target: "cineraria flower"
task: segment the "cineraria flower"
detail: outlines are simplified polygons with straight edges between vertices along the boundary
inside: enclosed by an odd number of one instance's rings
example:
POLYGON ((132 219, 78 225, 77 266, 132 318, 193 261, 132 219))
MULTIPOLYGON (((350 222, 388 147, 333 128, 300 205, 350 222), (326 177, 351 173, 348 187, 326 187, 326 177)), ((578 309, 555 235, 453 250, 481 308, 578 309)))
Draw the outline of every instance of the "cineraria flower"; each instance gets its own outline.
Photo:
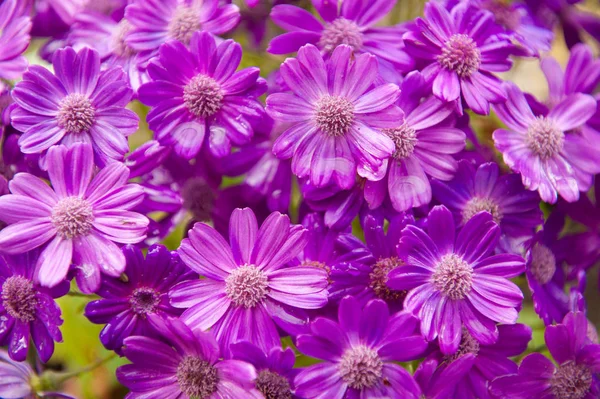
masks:
MULTIPOLYGON (((31 20, 27 14, 22 11, 19 0, 5 0, 0 6, 0 79, 19 79, 26 69, 28 64, 27 60, 22 54, 28 46, 30 41, 31 20)), ((0 81, 0 90, 2 90, 3 83, 0 81)))
POLYGON ((467 353, 456 358, 450 357, 447 361, 443 358, 433 357, 428 357, 420 363, 414 375, 415 380, 422 389, 422 399, 444 399, 451 398, 451 394, 456 390, 457 385, 461 382, 463 377, 471 370, 476 358, 474 354, 467 353))
POLYGON ((77 53, 71 48, 65 48, 57 51, 53 59, 54 74, 42 66, 32 65, 23 76, 23 80, 17 83, 12 93, 16 106, 11 112, 12 123, 15 128, 23 132, 19 142, 22 152, 27 154, 44 152, 53 145, 59 143, 71 146, 75 143, 82 142, 92 144, 98 163, 102 165, 112 160, 122 160, 125 153, 129 151, 127 137, 138 129, 138 118, 136 113, 125 108, 131 99, 132 93, 124 74, 120 68, 110 68, 100 72, 100 58, 98 52, 87 47, 77 53))
POLYGON ((579 191, 586 191, 591 187, 594 173, 600 173, 600 147, 596 146, 587 138, 574 130, 582 126, 596 111, 596 100, 591 96, 579 93, 568 95, 545 116, 535 116, 521 91, 512 83, 506 82, 505 87, 508 94, 508 99, 505 104, 496 104, 494 108, 497 114, 510 130, 500 129, 495 130, 493 135, 496 148, 502 153, 505 163, 513 170, 520 173, 525 187, 533 191, 537 190, 543 201, 553 203, 557 202, 557 193, 569 203, 579 199, 579 191))
POLYGON ((124 163, 130 169, 130 178, 135 178, 150 173, 161 165, 170 154, 171 153, 169 148, 161 145, 155 140, 149 140, 138 147, 127 155, 124 163))
POLYGON ((298 50, 298 58, 289 58, 281 65, 281 75, 293 93, 274 93, 267 97, 267 110, 276 121, 292 123, 290 127, 274 142, 273 151, 281 159, 292 158, 292 170, 300 178, 309 177, 312 184, 320 188, 334 181, 342 188, 350 188, 355 182, 356 173, 370 180, 380 180, 384 176, 388 158, 394 150, 394 142, 379 129, 393 127, 402 116, 401 110, 394 105, 400 91, 395 84, 373 85, 378 76, 377 58, 369 54, 356 55, 351 61, 352 47, 345 45, 338 46, 326 62, 314 45, 307 45, 298 50))
POLYGON ((129 211, 142 200, 142 189, 134 184, 127 184, 129 171, 123 164, 115 162, 102 169, 96 176, 92 177, 94 169, 92 147, 86 144, 76 143, 69 149, 63 146, 54 146, 48 152, 48 172, 52 189, 42 180, 27 173, 18 173, 8 185, 12 194, 0 197, 0 219, 10 225, 0 231, 0 251, 11 254, 24 253, 48 243, 42 251, 37 264, 41 286, 54 287, 65 279, 72 261, 76 266, 78 286, 86 293, 95 291, 100 286, 100 272, 118 278, 125 268, 125 257, 116 243, 136 243, 144 240, 148 220, 145 216, 129 211))
POLYGON ((424 65, 422 72, 426 79, 433 83, 433 92, 435 96, 447 102, 463 98, 466 104, 477 114, 489 114, 489 103, 498 103, 506 100, 505 92, 501 85, 502 81, 492 73, 508 71, 512 63, 508 56, 514 51, 514 47, 495 22, 493 14, 476 6, 471 2, 460 2, 449 12, 439 2, 431 1, 425 4, 424 14, 425 18, 417 18, 414 29, 404 34, 403 38, 406 45, 406 51, 424 65))
POLYGON ((392 128, 382 130, 395 143, 395 150, 388 162, 386 178, 376 182, 366 181, 365 186, 365 198, 372 210, 379 207, 388 196, 395 210, 401 212, 427 204, 431 201, 432 193, 428 176, 444 180, 448 180, 452 178, 457 168, 457 163, 453 156, 464 149, 466 134, 461 130, 453 127, 449 120, 457 106, 453 103, 446 103, 430 95, 430 86, 426 84, 421 74, 415 71, 406 77, 401 86, 401 93, 398 104, 405 114, 405 119, 400 121, 392 128))
POLYGON ((160 46, 159 55, 148 67, 148 72, 152 81, 141 86, 139 90, 140 101, 152 107, 147 117, 148 125, 155 133, 155 137, 162 145, 171 145, 177 154, 187 159, 191 159, 198 154, 205 141, 209 149, 215 156, 222 157, 229 153, 232 143, 238 146, 248 143, 253 134, 251 122, 257 122, 264 114, 262 106, 258 99, 266 90, 266 82, 259 77, 259 69, 254 67, 236 71, 242 56, 242 47, 231 40, 222 41, 219 45, 211 34, 204 32, 197 32, 192 36, 189 49, 179 42, 172 41, 160 46))
POLYGON ((378 0, 370 2, 362 2, 358 0, 345 0, 340 2, 312 0, 313 5, 323 20, 323 23, 307 11, 294 5, 276 5, 271 12, 271 18, 276 25, 289 32, 278 36, 272 39, 267 50, 274 54, 283 54, 295 52, 305 44, 312 44, 318 47, 324 55, 330 55, 338 45, 349 45, 355 54, 370 53, 376 56, 386 64, 391 64, 395 68, 406 72, 413 68, 414 62, 403 50, 401 38, 402 32, 396 27, 376 27, 375 25, 389 13, 396 2, 387 0, 378 0))
POLYGON ((38 249, 24 254, 11 256, 7 255, 0 256, 0 345, 7 345, 10 357, 16 361, 25 361, 32 338, 41 362, 48 362, 54 351, 54 342, 62 342, 62 335, 58 327, 63 323, 60 308, 53 299, 65 295, 69 289, 69 284, 64 280, 54 288, 50 289, 40 286, 35 276, 36 266, 39 254, 38 249))
POLYGON ((244 341, 231 345, 231 351, 234 359, 240 360, 255 366, 257 373, 257 377, 255 381, 255 387, 263 395, 265 399, 301 399, 292 393, 294 389, 293 381, 297 371, 294 367, 296 356, 293 350, 290 348, 283 349, 279 347, 273 347, 267 353, 249 342, 244 341))
POLYGON ((366 179, 357 177, 356 182, 350 189, 342 189, 333 182, 323 187, 316 187, 307 180, 301 182, 300 186, 303 199, 312 210, 323 213, 325 225, 331 229, 339 231, 346 229, 360 212, 368 207, 364 198, 364 190, 366 179))
POLYGON ((25 399, 35 399, 30 380, 36 375, 29 364, 25 362, 19 363, 14 362, 8 355, 6 351, 0 349, 0 397, 10 399, 14 398, 25 399))
POLYGON ((297 346, 299 351, 311 357, 324 360, 324 362, 302 369, 295 379, 297 395, 304 398, 324 399, 329 398, 419 398, 421 393, 418 386, 410 374, 396 362, 410 361, 419 358, 428 346, 418 331, 418 321, 411 315, 401 312, 391 316, 385 302, 378 300, 372 300, 363 307, 355 298, 348 296, 341 301, 338 313, 339 322, 320 317, 310 324, 311 333, 297 336, 297 346))
POLYGON ((256 218, 251 209, 235 209, 231 215, 229 231, 229 245, 215 229, 203 223, 196 223, 182 242, 178 252, 183 262, 189 267, 206 278, 177 284, 170 292, 171 304, 176 307, 188 309, 180 317, 187 325, 204 330, 211 328, 220 344, 223 352, 228 353, 229 344, 245 339, 266 351, 280 343, 279 336, 274 321, 287 316, 286 308, 317 309, 327 304, 327 275, 325 270, 309 266, 285 267, 307 243, 306 230, 299 225, 290 225, 289 217, 276 212, 272 213, 258 229, 256 218))
POLYGON ((96 324, 106 324, 100 334, 100 340, 107 349, 120 351, 125 337, 139 335, 154 337, 156 335, 148 320, 159 317, 166 318, 179 316, 182 311, 170 306, 167 293, 171 287, 179 282, 193 278, 194 274, 179 261, 178 257, 161 245, 154 245, 149 248, 145 259, 140 249, 136 246, 128 245, 122 249, 127 262, 125 270, 126 280, 119 278, 104 276, 102 283, 96 294, 104 298, 87 303, 85 310, 85 316, 92 322, 96 324))
POLYGON ((588 325, 585 315, 581 312, 569 312, 561 324, 546 327, 545 335, 546 344, 557 365, 540 353, 533 353, 524 358, 519 366, 518 373, 496 379, 491 385, 491 394, 500 399, 592 399, 600 397, 600 383, 597 376, 600 371, 600 345, 591 342, 586 336, 588 325))
POLYGON ((168 322, 161 319, 152 320, 153 327, 159 331, 162 337, 161 341, 145 336, 134 336, 126 338, 123 350, 125 357, 133 363, 119 367, 116 372, 119 382, 132 391, 125 398, 132 399, 141 397, 154 398, 211 399, 236 398, 263 399, 261 394, 253 388, 257 375, 253 365, 237 360, 218 360, 221 356, 218 345, 212 333, 192 330, 179 320, 173 319, 168 322))
POLYGON ((451 182, 432 181, 432 187, 435 198, 453 212, 456 226, 461 227, 476 214, 482 211, 489 212, 504 234, 514 237, 532 236, 535 230, 543 221, 543 215, 539 207, 540 198, 538 194, 525 189, 518 174, 500 175, 499 166, 495 163, 485 163, 476 168, 469 162, 461 159, 455 177, 451 182))
POLYGON ((499 332, 495 323, 515 324, 523 297, 521 290, 508 279, 524 272, 524 261, 521 256, 510 254, 491 255, 500 237, 500 229, 488 212, 481 212, 471 218, 457 235, 452 213, 445 206, 436 206, 430 211, 427 221, 427 232, 411 224, 404 229, 398 247, 399 257, 407 264, 390 272, 388 284, 392 289, 409 291, 404 303, 404 308, 420 318, 422 335, 429 341, 438 338, 442 354, 454 354, 459 348, 463 325, 475 340, 486 345, 495 344, 499 332))

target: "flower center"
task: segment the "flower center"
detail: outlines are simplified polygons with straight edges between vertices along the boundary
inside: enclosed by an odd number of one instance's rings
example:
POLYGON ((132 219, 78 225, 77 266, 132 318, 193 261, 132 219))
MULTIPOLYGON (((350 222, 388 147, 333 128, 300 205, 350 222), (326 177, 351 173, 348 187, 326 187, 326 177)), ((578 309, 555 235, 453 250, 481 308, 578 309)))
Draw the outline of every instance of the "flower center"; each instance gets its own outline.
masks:
POLYGON ((552 251, 546 246, 536 242, 531 251, 531 255, 530 270, 535 279, 541 284, 545 284, 549 282, 555 274, 556 268, 556 260, 552 251))
POLYGON ((60 101, 58 111, 57 121, 59 126, 64 129, 67 133, 86 133, 93 125, 95 121, 95 108, 87 98, 81 94, 77 93, 73 93, 68 95, 60 101))
POLYGON ((543 160, 551 158, 562 150, 564 142, 564 133, 557 127, 553 121, 543 116, 541 116, 536 118, 532 124, 530 125, 526 135, 525 142, 531 151, 543 160))
POLYGON ((446 356, 445 359, 449 364, 461 356, 468 354, 472 354, 477 355, 480 349, 480 343, 474 339, 464 326, 462 329, 462 335, 461 342, 457 351, 455 354, 446 356))
POLYGON ((2 286, 2 305, 8 314, 15 319, 27 323, 35 320, 36 310, 38 303, 36 296, 37 291, 34 288, 33 283, 29 280, 21 276, 11 276, 6 279, 2 286))
POLYGON ((198 177, 187 180, 182 189, 181 193, 183 200, 183 207, 191 213, 196 221, 209 221, 211 218, 211 214, 216 198, 216 196, 214 192, 204 179, 198 177))
POLYGON ((387 301, 403 301, 407 293, 406 291, 399 291, 390 289, 387 284, 388 280, 388 273, 392 270, 405 264, 403 261, 396 257, 390 257, 388 258, 381 258, 373 265, 371 273, 369 274, 370 282, 370 286, 377 297, 387 301))
POLYGON ((244 265, 233 270, 229 276, 225 279, 226 285, 225 290, 227 295, 235 305, 242 306, 246 308, 252 308, 262 301, 265 297, 268 291, 268 280, 266 275, 253 265, 244 265))
POLYGON ((263 395, 265 399, 293 399, 289 382, 285 377, 268 370, 259 371, 256 381, 256 387, 263 395))
POLYGON ((395 145, 395 151, 393 155, 394 158, 400 160, 408 158, 409 156, 413 154, 415 146, 417 143, 417 135, 416 131, 405 123, 399 127, 390 129, 383 129, 383 131, 387 136, 391 138, 395 145))
POLYGON ((189 83, 184 88, 183 100, 187 108, 191 113, 200 118, 207 118, 213 115, 221 109, 224 94, 219 84, 211 77, 204 75, 197 75, 191 79, 189 83))
POLYGON ((443 256, 437 265, 432 277, 431 281, 436 289, 446 296, 454 300, 464 299, 467 294, 471 291, 473 270, 471 266, 459 256, 455 254, 448 254, 443 256))
POLYGON ((344 97, 327 95, 320 98, 316 105, 315 122, 320 129, 330 136, 338 137, 346 134, 349 130, 354 120, 354 106, 349 100, 344 97))
POLYGON ((206 399, 216 392, 219 380, 217 369, 207 362, 197 357, 191 356, 186 356, 180 363, 177 369, 176 375, 177 381, 182 392, 191 398, 206 399))
POLYGON ((160 302, 160 294, 155 290, 151 288, 142 287, 134 290, 129 299, 132 311, 139 315, 145 315, 149 313, 154 313, 157 307, 160 302))
POLYGON ((462 220, 463 224, 467 222, 474 216, 479 212, 486 211, 491 214, 494 221, 499 224, 502 218, 502 214, 500 210, 498 205, 492 200, 488 198, 481 198, 475 197, 467 202, 462 212, 462 220))
POLYGON ((564 399, 582 399, 589 393, 593 378, 591 371, 586 367, 582 365, 578 365, 570 361, 559 366, 551 380, 551 389, 554 397, 564 399))
POLYGON ((363 44, 363 36, 358 25, 353 21, 340 17, 325 27, 318 44, 323 51, 330 53, 334 51, 336 47, 343 44, 348 45, 355 51, 360 49, 363 44))
POLYGON ((472 38, 465 34, 453 34, 445 44, 441 54, 437 58, 438 62, 446 69, 456 72, 459 77, 464 78, 470 77, 473 73, 479 69, 481 62, 481 54, 476 43, 472 38))
POLYGON ((197 8, 180 5, 176 9, 168 26, 168 36, 171 38, 179 41, 186 45, 188 45, 194 33, 201 28, 199 11, 197 8))
POLYGON ((131 29, 131 25, 129 24, 127 20, 123 19, 119 23, 115 29, 113 36, 113 53, 117 56, 122 58, 126 58, 133 55, 137 52, 125 43, 125 39, 127 35, 131 29))
POLYGON ((79 197, 67 197, 60 200, 52 209, 51 220, 59 235, 66 239, 70 239, 89 234, 93 224, 94 218, 92 206, 85 200, 79 197))
POLYGON ((383 362, 375 350, 362 345, 347 350, 342 357, 339 366, 340 374, 342 378, 351 388, 358 389, 369 388, 375 385, 382 377, 383 362))

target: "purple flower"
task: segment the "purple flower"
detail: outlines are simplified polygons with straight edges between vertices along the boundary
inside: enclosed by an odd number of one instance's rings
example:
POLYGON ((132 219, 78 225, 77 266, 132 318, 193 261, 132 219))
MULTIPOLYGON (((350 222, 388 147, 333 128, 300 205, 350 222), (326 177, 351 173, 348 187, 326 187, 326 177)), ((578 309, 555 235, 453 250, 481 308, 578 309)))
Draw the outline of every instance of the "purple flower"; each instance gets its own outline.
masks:
POLYGON ((586 191, 592 186, 593 174, 600 172, 600 148, 580 133, 571 131, 582 126, 596 111, 596 100, 592 97, 581 93, 568 95, 545 116, 535 116, 521 91, 513 83, 505 83, 508 99, 505 104, 497 104, 494 108, 502 121, 507 125, 509 130, 501 129, 495 130, 493 135, 496 148, 502 153, 505 163, 513 170, 520 173, 525 187, 533 191, 537 190, 544 202, 556 203, 558 194, 570 203, 579 199, 579 191, 586 191))
POLYGON ((546 344, 557 366, 540 353, 533 353, 524 358, 519 366, 518 373, 496 379, 491 385, 491 394, 500 399, 589 399, 599 398, 600 393, 600 385, 597 374, 600 373, 600 345, 592 343, 586 336, 588 325, 585 315, 580 312, 571 312, 565 316, 562 324, 547 327, 545 333, 546 344))
POLYGON ((422 361, 415 372, 414 378, 420 387, 423 393, 422 398, 429 399, 444 399, 453 398, 453 394, 463 377, 467 375, 472 368, 475 361, 475 354, 468 353, 456 358, 449 357, 449 361, 444 361, 444 358, 434 357, 429 357, 422 361))
POLYGON ((238 360, 218 360, 221 356, 217 342, 211 333, 192 330, 179 320, 163 321, 159 319, 152 323, 162 336, 162 340, 141 336, 129 337, 125 339, 124 354, 133 364, 121 366, 117 371, 118 381, 132 391, 125 398, 132 399, 140 397, 163 398, 180 398, 184 399, 197 398, 207 399, 236 398, 263 399, 261 394, 253 388, 256 372, 252 365, 238 360))
POLYGON ((125 257, 116 243, 136 243, 144 240, 148 219, 144 216, 129 210, 142 200, 142 192, 139 186, 127 183, 128 169, 121 163, 111 163, 92 178, 94 169, 92 147, 86 144, 76 143, 69 149, 63 146, 52 147, 48 153, 48 173, 53 189, 42 180, 27 173, 18 173, 8 185, 12 194, 0 197, 0 218, 10 225, 0 231, 0 251, 12 254, 24 253, 48 243, 41 252, 37 265, 41 286, 54 287, 65 279, 70 265, 74 262, 78 285, 85 292, 93 292, 100 286, 100 272, 115 277, 119 277, 125 268, 125 257))
POLYGON ((141 145, 126 156, 125 165, 130 169, 130 179, 151 173, 163 163, 171 153, 169 148, 161 145, 155 140, 149 140, 141 145))
MULTIPOLYGON (((27 67, 28 63, 26 59, 22 54, 28 46, 30 41, 31 20, 27 14, 21 9, 19 0, 7 0, 0 4, 0 79, 19 79, 27 67)), ((0 82, 0 91, 4 83, 0 82)))
POLYGON ((38 249, 24 254, 11 256, 7 255, 0 256, 0 283, 1 287, 0 310, 0 345, 7 345, 10 357, 16 361, 25 361, 32 338, 41 362, 48 362, 54 351, 54 342, 62 342, 62 335, 58 327, 64 322, 61 318, 61 310, 53 299, 65 295, 69 289, 69 284, 64 280, 54 288, 50 289, 41 286, 35 274, 39 253, 38 249))
POLYGON ((500 79, 491 73, 510 70, 512 62, 508 57, 514 51, 514 47, 495 22, 493 14, 476 6, 470 2, 461 2, 449 11, 436 1, 430 1, 425 6, 425 19, 417 18, 414 30, 405 33, 403 37, 406 45, 406 51, 425 67, 421 70, 425 78, 433 83, 433 94, 444 101, 453 101, 462 98, 473 111, 479 114, 489 114, 489 103, 503 102, 506 98, 500 79))
POLYGON ((279 335, 273 321, 287 317, 286 308, 317 309, 327 304, 327 273, 322 269, 308 266, 285 267, 307 243, 306 230, 299 225, 291 225, 288 217, 277 212, 271 214, 259 228, 253 212, 247 208, 234 210, 231 216, 229 228, 229 243, 214 229, 203 223, 196 223, 182 243, 178 251, 183 263, 206 278, 178 284, 170 292, 172 306, 188 309, 180 317, 187 325, 204 330, 211 328, 220 344, 223 352, 228 353, 229 344, 241 340, 246 340, 267 351, 274 346, 279 346, 279 335))
POLYGON ((91 143, 98 162, 101 166, 113 160, 121 160, 129 150, 127 136, 136 131, 138 126, 138 116, 132 111, 125 108, 131 99, 132 92, 120 68, 110 68, 101 72, 99 53, 86 47, 77 53, 71 47, 56 52, 53 60, 54 74, 39 65, 31 65, 12 93, 16 106, 11 113, 12 123, 16 129, 24 132, 19 141, 21 149, 26 154, 41 153, 55 144, 60 143, 70 146, 78 142, 91 143))
POLYGON ((359 213, 368 207, 364 198, 364 190, 366 179, 358 177, 356 182, 350 189, 341 189, 333 182, 324 187, 316 187, 306 180, 300 183, 303 199, 312 210, 323 213, 325 225, 333 230, 342 231, 347 228, 359 213))
POLYGON ((124 272, 127 277, 126 281, 119 278, 105 276, 96 294, 104 298, 87 304, 85 311, 86 317, 95 324, 106 324, 100 334, 100 340, 107 349, 114 350, 120 350, 126 337, 139 335, 153 337, 157 335, 151 326, 150 319, 176 317, 182 312, 170 305, 167 293, 172 286, 180 282, 194 277, 187 267, 180 262, 177 256, 161 245, 154 245, 149 248, 145 260, 140 248, 129 244, 123 250, 127 264, 124 272))
POLYGON ((356 173, 370 180, 380 180, 384 176, 388 158, 394 150, 394 142, 382 132, 379 128, 392 128, 402 116, 401 110, 394 105, 400 91, 395 84, 373 85, 378 76, 377 58, 369 54, 356 55, 351 61, 352 48, 346 45, 338 46, 326 62, 315 46, 307 45, 299 50, 297 58, 289 58, 281 65, 281 75, 293 93, 274 93, 267 98, 267 110, 275 120, 293 124, 274 142, 273 151, 281 159, 292 158, 292 171, 300 178, 309 177, 312 185, 322 187, 333 181, 342 188, 350 188, 355 182, 356 173))
POLYGON ((430 211, 427 222, 427 232, 420 228, 409 225, 403 230, 398 249, 399 257, 407 264, 390 272, 388 284, 394 290, 410 290, 404 302, 404 308, 420 318, 422 335, 429 341, 438 338, 442 354, 453 354, 459 349, 463 325, 476 341, 486 345, 494 344, 499 336, 495 322, 515 324, 523 298, 521 290, 508 279, 524 272, 524 261, 521 256, 510 254, 491 255, 499 240, 500 230, 488 212, 481 212, 471 218, 456 235, 453 214, 443 206, 436 206, 430 211))
POLYGON ((229 153, 232 143, 238 146, 248 143, 253 134, 251 122, 257 122, 264 114, 262 106, 258 99, 266 90, 266 82, 259 77, 259 69, 254 67, 236 71, 242 56, 242 47, 231 40, 223 41, 218 46, 212 34, 200 31, 192 36, 189 49, 179 42, 171 41, 161 45, 158 56, 147 68, 152 81, 139 88, 139 97, 142 102, 152 107, 147 117, 150 129, 154 130, 157 140, 162 144, 172 146, 177 154, 187 159, 191 159, 199 152, 205 141, 208 148, 215 156, 222 157, 229 153))
POLYGON ((21 363, 17 363, 12 360, 4 350, 0 350, 0 397, 9 399, 13 398, 26 399, 35 399, 30 380, 36 375, 29 364, 25 362, 21 363))
POLYGON ((304 398, 373 398, 380 397, 416 399, 420 397, 420 389, 410 374, 396 362, 413 360, 420 357, 428 346, 418 331, 418 322, 413 316, 402 312, 391 316, 385 302, 378 300, 369 301, 363 309, 354 297, 345 297, 340 304, 337 323, 327 318, 318 318, 310 325, 311 333, 296 337, 299 351, 311 357, 324 360, 324 362, 301 370, 295 380, 297 395, 304 398))

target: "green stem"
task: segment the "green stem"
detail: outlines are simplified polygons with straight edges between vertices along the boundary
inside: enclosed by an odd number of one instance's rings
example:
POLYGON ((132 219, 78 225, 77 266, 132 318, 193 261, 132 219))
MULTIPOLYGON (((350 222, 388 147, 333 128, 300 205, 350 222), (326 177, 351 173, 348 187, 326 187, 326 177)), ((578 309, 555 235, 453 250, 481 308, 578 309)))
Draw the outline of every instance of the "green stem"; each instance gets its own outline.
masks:
POLYGON ((111 360, 117 356, 117 354, 113 352, 104 358, 100 359, 95 362, 88 365, 80 369, 71 372, 61 373, 57 375, 56 382, 60 385, 69 379, 94 370, 99 367, 111 360))
POLYGON ((80 292, 71 290, 67 294, 67 296, 76 297, 81 297, 88 298, 91 296, 80 292))

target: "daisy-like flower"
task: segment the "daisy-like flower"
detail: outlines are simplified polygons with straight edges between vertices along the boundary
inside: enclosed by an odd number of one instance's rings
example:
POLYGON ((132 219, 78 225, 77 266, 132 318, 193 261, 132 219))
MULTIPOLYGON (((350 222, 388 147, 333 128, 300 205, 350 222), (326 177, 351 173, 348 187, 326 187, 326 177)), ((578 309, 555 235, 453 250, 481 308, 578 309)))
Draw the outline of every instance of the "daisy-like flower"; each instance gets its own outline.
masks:
POLYGON ((461 2, 448 11, 439 2, 431 1, 425 5, 425 19, 418 18, 414 29, 403 35, 407 52, 425 66, 422 71, 427 80, 433 82, 433 94, 444 101, 452 101, 462 98, 473 111, 479 114, 489 114, 489 103, 498 103, 506 100, 505 92, 499 79, 492 72, 501 72, 509 70, 512 63, 508 56, 514 51, 514 47, 507 37, 503 36, 501 28, 495 23, 493 14, 476 6, 471 2, 461 2))
POLYGON ((410 361, 421 357, 427 346, 418 329, 418 322, 412 315, 402 312, 391 316, 385 302, 378 300, 369 301, 363 308, 355 298, 348 296, 341 301, 338 313, 338 323, 326 318, 318 318, 310 324, 311 333, 297 336, 297 346, 299 351, 311 357, 325 361, 302 370, 295 379, 297 395, 304 398, 324 399, 329 398, 399 398, 416 399, 420 397, 420 389, 410 374, 396 362, 410 361))
POLYGON ((285 267, 303 248, 307 243, 306 230, 299 225, 291 225, 288 217, 277 212, 271 214, 259 228, 254 213, 248 208, 234 210, 231 216, 229 230, 229 245, 217 231, 203 223, 196 223, 187 238, 183 240, 178 252, 184 263, 205 279, 179 283, 170 291, 171 305, 186 309, 180 318, 188 325, 203 330, 212 329, 224 353, 228 353, 230 344, 245 339, 266 351, 275 346, 279 346, 279 335, 274 321, 287 316, 286 308, 317 309, 327 304, 327 274, 325 270, 309 266, 285 267))
POLYGON ((44 152, 53 145, 59 143, 69 146, 81 142, 92 144, 98 163, 102 165, 112 160, 122 160, 125 153, 129 151, 127 136, 136 131, 138 126, 138 116, 132 111, 125 108, 132 97, 132 91, 121 68, 111 68, 101 71, 99 53, 86 47, 77 53, 71 47, 57 51, 53 59, 54 75, 47 69, 38 65, 32 65, 23 76, 23 80, 17 83, 12 93, 16 106, 11 112, 12 124, 18 130, 24 132, 19 141, 22 152, 27 154, 44 152))
POLYGON ((221 356, 218 345, 212 333, 193 330, 177 319, 166 321, 158 319, 151 323, 161 336, 161 340, 144 336, 133 336, 125 339, 124 356, 133 363, 117 368, 118 381, 132 391, 125 398, 130 399, 142 397, 155 398, 207 399, 236 398, 263 399, 261 394, 254 388, 254 381, 257 376, 255 368, 251 364, 238 360, 219 360, 221 356))
POLYGON ((173 146, 175 152, 188 160, 197 155, 204 143, 215 156, 222 157, 229 154, 232 143, 237 146, 248 143, 253 135, 252 123, 256 123, 264 114, 263 109, 258 97, 266 91, 266 82, 259 77, 259 69, 254 67, 236 71, 242 56, 242 47, 231 40, 223 41, 219 45, 211 34, 204 32, 197 32, 192 36, 189 50, 181 42, 171 41, 161 45, 158 56, 147 68, 152 81, 141 86, 139 90, 140 101, 151 107, 147 120, 157 139, 161 144, 173 146))
POLYGON ((438 338, 442 353, 450 355, 459 349, 463 325, 474 339, 482 344, 489 345, 495 343, 498 337, 497 321, 506 324, 515 324, 523 298, 521 290, 508 279, 520 274, 526 269, 522 256, 510 254, 491 255, 500 237, 500 229, 487 212, 481 212, 471 218, 457 235, 452 213, 443 206, 436 206, 430 211, 427 221, 427 232, 418 227, 409 225, 403 231, 398 247, 398 255, 407 265, 390 271, 388 284, 392 289, 409 291, 403 306, 420 319, 423 336, 429 341, 438 338))
POLYGON ((48 153, 48 172, 52 189, 42 180, 27 173, 19 173, 8 183, 12 194, 0 197, 0 219, 10 225, 0 231, 0 251, 11 254, 21 254, 48 243, 42 251, 37 264, 41 286, 54 287, 65 279, 72 261, 76 266, 78 286, 85 292, 93 292, 99 287, 102 273, 118 278, 125 269, 125 257, 116 243, 136 243, 144 240, 148 219, 144 216, 129 210, 142 200, 142 190, 138 185, 126 183, 129 175, 128 169, 121 163, 112 163, 93 177, 94 165, 91 145, 76 143, 69 150, 64 146, 53 146, 48 153))
POLYGON ((5 350, 0 350, 0 397, 10 399, 16 398, 23 399, 36 399, 31 385, 31 381, 35 376, 34 371, 29 364, 25 362, 19 363, 13 361, 5 350))
POLYGON ((471 353, 467 353, 456 358, 449 358, 446 361, 442 358, 429 356, 420 363, 414 375, 414 379, 420 386, 422 393, 422 399, 444 399, 451 398, 458 385, 472 368, 475 361, 475 355, 471 353))
POLYGON ((373 87, 378 75, 377 59, 371 54, 356 55, 352 61, 352 47, 345 45, 338 46, 326 62, 314 45, 307 45, 298 50, 298 58, 289 58, 281 65, 281 75, 292 93, 273 93, 267 99, 267 110, 276 121, 291 123, 291 126, 274 142, 273 151, 281 159, 292 158, 292 171, 300 178, 308 177, 314 186, 322 187, 333 181, 342 188, 349 188, 355 183, 356 173, 370 180, 380 180, 384 176, 388 158, 394 150, 394 142, 379 129, 393 127, 402 117, 402 111, 394 105, 399 95, 399 88, 392 83, 373 87))
MULTIPOLYGON (((21 5, 19 0, 7 0, 0 4, 0 79, 19 79, 27 67, 28 63, 26 59, 22 54, 28 46, 30 41, 31 20, 27 14, 23 12, 21 5)), ((0 81, 0 91, 3 85, 0 81)))
POLYGON ((598 378, 600 371, 600 345, 591 342, 587 336, 588 322, 583 312, 569 312, 561 324, 546 327, 545 335, 546 344, 557 365, 540 353, 532 353, 523 359, 517 373, 499 378, 492 382, 490 392, 495 398, 504 399, 592 399, 600 397, 600 382, 598 378))
POLYGON ((107 349, 120 351, 124 339, 129 336, 139 335, 155 337, 157 335, 152 328, 149 320, 155 318, 179 317, 181 311, 171 306, 168 299, 168 290, 174 285, 182 281, 191 279, 195 276, 177 257, 163 246, 158 244, 149 247, 145 260, 141 251, 137 246, 129 245, 123 248, 127 264, 124 272, 127 277, 126 281, 120 278, 104 276, 99 290, 95 293, 103 298, 88 303, 85 309, 85 316, 95 324, 106 324, 100 334, 100 340, 107 349))
POLYGON ((62 342, 62 335, 58 327, 63 323, 61 317, 61 310, 53 299, 66 295, 70 285, 64 280, 54 288, 50 289, 40 286, 35 274, 39 253, 39 249, 20 255, 0 255, 0 345, 7 345, 10 357, 16 361, 25 361, 32 340, 41 361, 46 363, 54 352, 54 342, 62 342))
POLYGON ((493 135, 496 148, 502 153, 505 163, 513 170, 520 173, 524 186, 530 190, 539 192, 541 199, 546 202, 553 203, 557 201, 558 194, 568 202, 577 201, 580 191, 586 191, 591 187, 594 173, 600 173, 600 147, 595 145, 583 135, 574 130, 584 125, 596 111, 596 101, 592 96, 580 93, 568 95, 545 116, 535 116, 521 91, 512 83, 506 82, 505 87, 509 98, 505 104, 498 104, 493 108, 509 129, 497 129, 493 135))

